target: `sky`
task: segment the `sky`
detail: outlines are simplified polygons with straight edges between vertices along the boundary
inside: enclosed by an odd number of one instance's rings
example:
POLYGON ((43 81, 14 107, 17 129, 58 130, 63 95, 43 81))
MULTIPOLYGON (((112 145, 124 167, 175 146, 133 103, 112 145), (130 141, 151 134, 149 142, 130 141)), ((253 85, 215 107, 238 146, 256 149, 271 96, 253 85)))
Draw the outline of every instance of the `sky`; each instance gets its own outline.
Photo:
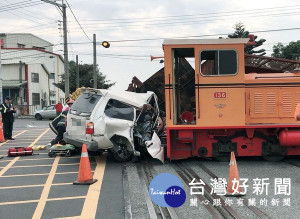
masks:
MULTIPOLYGON (((69 60, 75 60, 75 55, 79 56, 80 63, 93 64, 93 47, 91 41, 96 33, 97 45, 97 63, 100 70, 111 82, 117 82, 111 89, 126 90, 133 76, 137 76, 140 80, 144 81, 164 66, 157 60, 150 62, 150 55, 157 56, 163 56, 162 43, 164 38, 199 36, 195 38, 209 38, 214 39, 234 32, 233 26, 240 21, 245 25, 246 29, 260 38, 266 39, 265 44, 261 47, 267 50, 267 55, 271 55, 273 46, 279 42, 285 45, 292 41, 300 40, 300 3, 298 0, 288 0, 284 1, 274 0, 218 0, 202 1, 196 0, 113 0, 68 0, 70 8, 67 7, 69 60), (111 42, 110 48, 105 48, 100 45, 103 40, 111 42), (257 31, 277 30, 291 28, 299 28, 295 30, 289 30, 262 32, 257 31), (70 7, 83 28, 81 29, 71 12, 70 7), (201 37, 204 35, 214 35, 209 37, 201 37)), ((54 53, 63 54, 62 35, 58 20, 62 20, 59 10, 53 5, 37 0, 1 0, 0 7, 1 33, 32 33, 54 44, 54 53)))

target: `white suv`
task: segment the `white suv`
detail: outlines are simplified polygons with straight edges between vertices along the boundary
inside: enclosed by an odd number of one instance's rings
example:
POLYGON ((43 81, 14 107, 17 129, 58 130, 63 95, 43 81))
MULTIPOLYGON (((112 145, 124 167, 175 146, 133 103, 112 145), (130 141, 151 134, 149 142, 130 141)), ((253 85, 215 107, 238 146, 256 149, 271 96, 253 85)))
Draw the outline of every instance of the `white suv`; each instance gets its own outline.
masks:
POLYGON ((88 88, 83 90, 83 92, 74 103, 67 116, 67 122, 66 133, 64 133, 64 140, 68 143, 81 147, 85 143, 89 151, 109 150, 117 160, 121 162, 131 160, 133 156, 137 156, 141 153, 149 153, 152 157, 160 159, 163 163, 164 152, 157 134, 156 135, 159 125, 159 110, 156 96, 153 92, 141 93, 136 93, 124 91, 119 91, 96 89, 92 89, 88 88))

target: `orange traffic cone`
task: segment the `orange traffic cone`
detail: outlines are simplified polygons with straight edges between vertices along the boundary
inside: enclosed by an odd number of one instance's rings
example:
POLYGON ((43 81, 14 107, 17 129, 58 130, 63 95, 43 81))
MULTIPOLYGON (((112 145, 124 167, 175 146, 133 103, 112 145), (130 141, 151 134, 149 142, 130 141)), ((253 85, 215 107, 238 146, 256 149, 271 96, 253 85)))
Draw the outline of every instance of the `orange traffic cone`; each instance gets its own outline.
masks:
POLYGON ((93 179, 92 174, 90 163, 86 146, 87 145, 83 144, 82 149, 81 157, 80 162, 78 177, 77 181, 73 182, 73 184, 78 185, 89 185, 94 183, 98 180, 97 179, 93 179))
POLYGON ((240 196, 244 195, 240 193, 242 193, 240 185, 240 180, 237 165, 234 152, 231 152, 231 157, 229 167, 230 165, 229 173, 229 177, 227 187, 227 194, 225 195, 232 196, 240 196), (233 188, 233 181, 237 182, 234 184, 235 188, 234 190, 233 188), (239 188, 236 188, 237 187, 239 188))
POLYGON ((4 139, 3 130, 2 115, 0 115, 0 142, 4 142, 7 140, 4 139))

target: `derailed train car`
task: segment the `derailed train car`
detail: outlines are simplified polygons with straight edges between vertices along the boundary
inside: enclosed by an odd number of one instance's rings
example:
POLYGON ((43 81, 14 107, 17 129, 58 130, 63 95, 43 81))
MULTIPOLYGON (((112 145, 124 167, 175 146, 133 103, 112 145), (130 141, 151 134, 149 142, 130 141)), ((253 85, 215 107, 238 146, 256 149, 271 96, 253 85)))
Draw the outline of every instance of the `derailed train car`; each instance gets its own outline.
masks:
POLYGON ((300 100, 300 72, 270 73, 255 73, 245 74, 245 63, 244 46, 249 43, 249 38, 239 38, 241 39, 165 40, 163 44, 164 56, 165 104, 166 117, 167 157, 172 160, 193 157, 212 157, 222 160, 228 159, 230 151, 234 151, 237 156, 261 156, 270 161, 280 160, 287 155, 300 155, 300 125, 293 117, 295 109, 300 100), (189 60, 195 67, 192 77, 186 80, 184 70, 179 63, 182 58, 189 60))

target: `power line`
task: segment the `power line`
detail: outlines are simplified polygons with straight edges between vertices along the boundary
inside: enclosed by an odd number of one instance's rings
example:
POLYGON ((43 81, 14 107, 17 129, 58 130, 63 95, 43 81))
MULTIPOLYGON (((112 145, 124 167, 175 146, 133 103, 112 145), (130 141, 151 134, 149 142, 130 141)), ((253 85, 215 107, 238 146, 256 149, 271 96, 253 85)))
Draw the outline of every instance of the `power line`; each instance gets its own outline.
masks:
POLYGON ((12 3, 5 5, 2 4, 2 8, 1 6, 0 9, 3 8, 9 8, 15 6, 17 6, 27 4, 30 2, 31 3, 36 3, 40 1, 36 0, 32 1, 34 0, 26 0, 24 1, 12 3))
POLYGON ((11 10, 15 10, 20 8, 24 8, 38 5, 43 4, 42 2, 35 2, 37 3, 32 3, 22 4, 11 7, 6 8, 4 9, 0 9, 0 12, 10 11, 11 10))
POLYGON ((88 39, 92 42, 92 41, 86 33, 82 27, 78 20, 73 12, 73 10, 72 10, 70 5, 69 4, 67 0, 66 1, 66 2, 71 12, 79 26, 88 39))
POLYGON ((137 20, 153 19, 168 18, 177 18, 188 17, 199 16, 204 15, 204 16, 216 14, 223 14, 242 13, 254 11, 256 14, 258 10, 259 11, 263 11, 277 9, 290 8, 294 8, 300 6, 299 4, 295 4, 297 5, 282 6, 278 7, 263 8, 259 8, 253 9, 229 11, 219 12, 202 13, 194 14, 177 15, 167 16, 151 17, 147 17, 129 18, 118 18, 112 19, 86 20, 82 20, 85 21, 112 21, 137 20))
MULTIPOLYGON (((22 9, 16 9, 17 12, 20 13, 20 14, 16 15, 21 17, 23 16, 19 15, 22 14, 29 16, 30 18, 34 17, 40 20, 41 18, 42 17, 48 20, 51 20, 52 22, 53 19, 40 14, 38 14, 35 12, 33 12, 27 9, 27 10, 24 8, 20 8, 22 9), (30 14, 24 12, 26 11, 30 13, 30 14)), ((12 2, 8 0, 4 0, 9 3, 10 3, 11 6, 12 2)), ((33 21, 37 23, 36 21, 32 20, 33 21)), ((28 18, 24 18, 27 19, 28 21, 28 18)), ((13 12, 8 12, 11 13, 13 12)))
MULTIPOLYGON (((153 38, 135 39, 115 40, 108 40, 106 41, 118 43, 127 42, 147 41, 158 40, 162 40, 170 38, 171 37, 160 37, 158 38, 153 38)), ((180 36, 172 37, 172 38, 176 39, 189 38, 194 38, 198 37, 200 38, 204 37, 219 36, 233 34, 231 33, 221 33, 217 34, 206 34, 202 35, 184 36, 180 36)), ((294 28, 289 28, 277 29, 265 30, 251 31, 248 32, 252 33, 259 33, 270 32, 287 31, 296 30, 300 30, 300 27, 296 27, 294 28)))
MULTIPOLYGON (((206 24, 213 23, 219 20, 223 21, 226 20, 235 20, 236 18, 237 17, 233 17, 227 18, 221 17, 218 19, 202 19, 199 21, 196 20, 192 21, 182 21, 167 23, 150 24, 152 23, 144 24, 142 24, 126 25, 126 29, 137 29, 137 27, 141 27, 145 28, 146 26, 151 27, 156 27, 154 28, 161 27, 165 27, 176 26, 184 24, 206 24)), ((122 26, 109 26, 108 28, 105 26, 99 25, 95 25, 95 24, 91 27, 86 27, 86 29, 91 30, 95 29, 99 30, 99 28, 102 32, 105 31, 114 30, 122 28, 123 31, 124 29, 124 25, 122 26)), ((267 19, 273 17, 290 16, 295 15, 293 14, 299 15, 299 11, 292 13, 287 13, 269 14, 260 16, 260 18, 265 17, 264 19, 267 19)), ((238 17, 239 20, 247 19, 253 17, 257 18, 257 15, 254 15, 250 16, 238 17)), ((77 29, 73 27, 72 29, 77 29)))
MULTIPOLYGON (((135 21, 135 20, 131 21, 117 22, 100 22, 101 25, 103 25, 111 27, 111 24, 117 24, 121 25, 128 24, 136 23, 151 24, 165 24, 180 23, 195 22, 195 20, 199 19, 203 20, 203 19, 207 20, 208 17, 210 21, 211 20, 213 20, 210 18, 222 18, 222 20, 227 17, 235 17, 242 18, 239 16, 244 15, 255 15, 255 17, 270 15, 279 15, 288 13, 290 14, 294 12, 298 12, 300 8, 299 9, 300 5, 299 7, 296 7, 288 9, 276 11, 272 11, 266 12, 264 11, 260 12, 254 11, 256 12, 245 12, 241 14, 229 13, 231 14, 220 14, 222 13, 215 15, 207 14, 204 16, 199 17, 198 15, 194 17, 185 18, 167 19, 158 20, 154 19, 147 19, 139 21, 135 21), (288 12, 283 13, 283 12, 288 10, 288 12), (192 20, 193 21, 188 21, 188 20, 192 20)), ((96 25, 94 24, 99 22, 97 22, 86 22, 85 26, 90 25, 96 25)), ((118 26, 113 26, 113 27, 117 27, 118 26)), ((254 16, 249 16, 252 17, 254 16)))

